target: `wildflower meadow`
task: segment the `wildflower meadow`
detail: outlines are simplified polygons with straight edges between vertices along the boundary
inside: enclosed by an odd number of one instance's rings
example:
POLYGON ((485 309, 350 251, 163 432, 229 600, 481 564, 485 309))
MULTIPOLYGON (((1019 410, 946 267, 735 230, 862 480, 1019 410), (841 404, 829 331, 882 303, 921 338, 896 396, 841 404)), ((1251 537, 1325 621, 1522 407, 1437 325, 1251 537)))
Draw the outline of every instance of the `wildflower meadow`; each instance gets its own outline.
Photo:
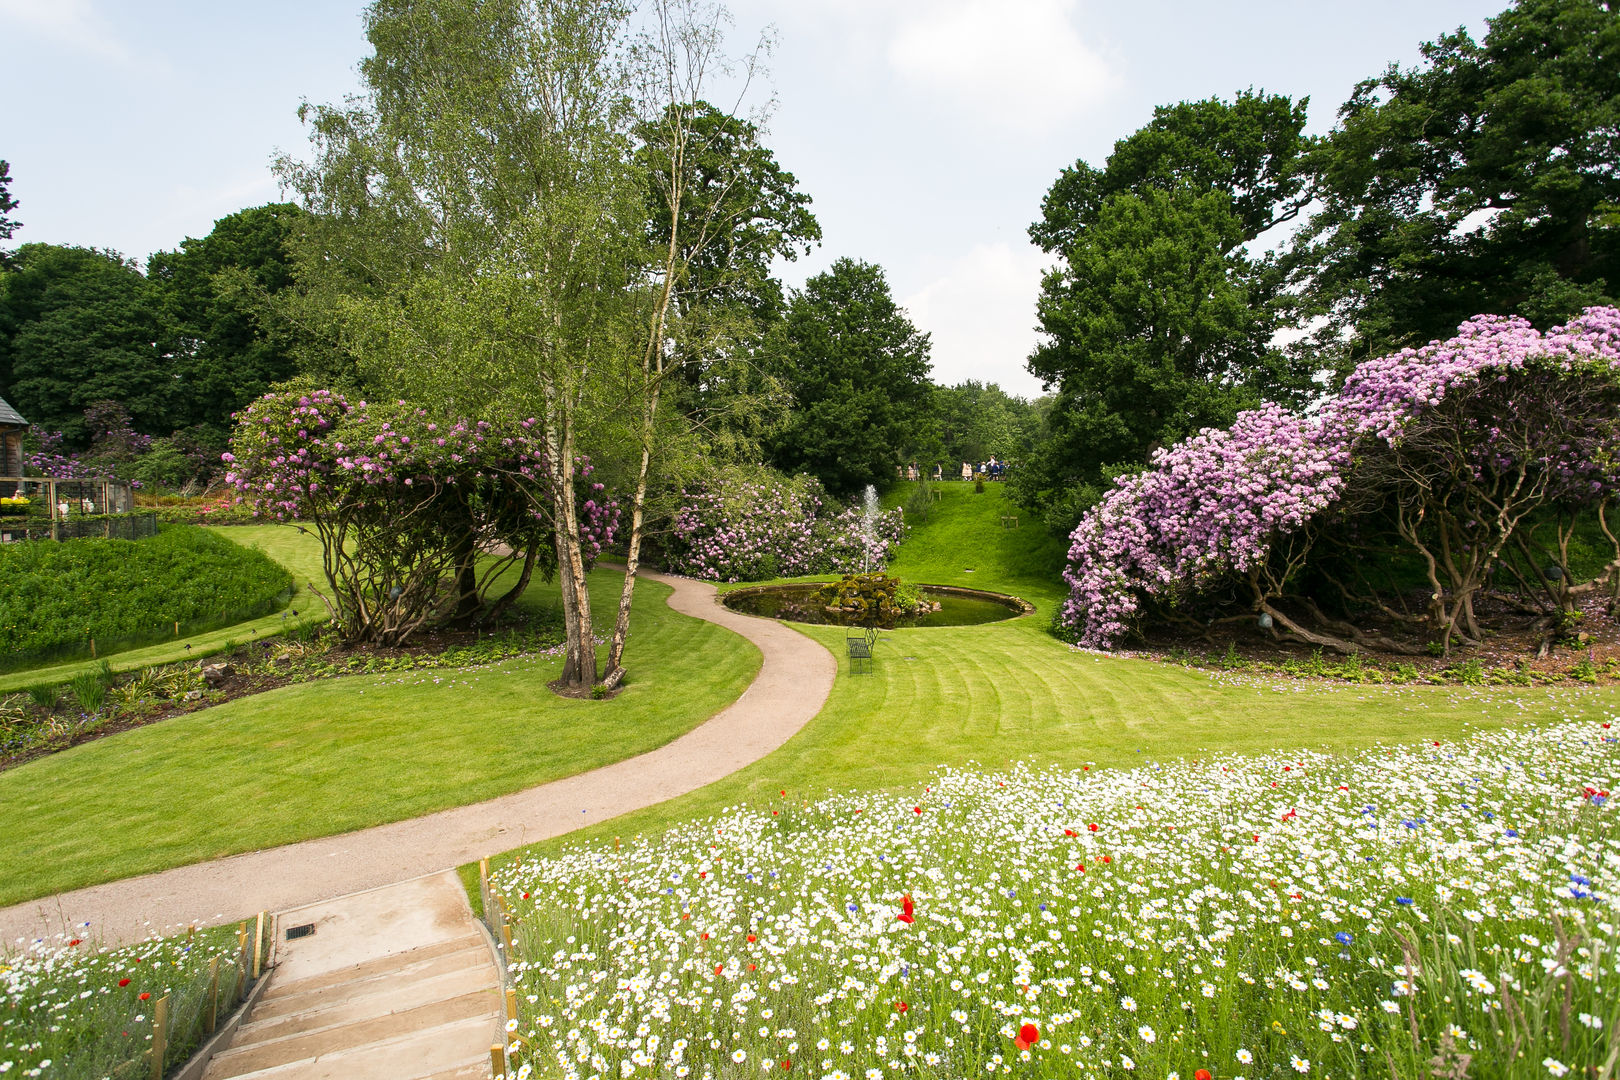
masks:
POLYGON ((737 806, 651 842, 588 848, 500 867, 492 880, 514 915, 517 1075, 731 1077, 791 1072, 832 1080, 988 1075, 1210 1078, 1612 1075, 1620 1043, 1615 897, 1620 894, 1620 837, 1609 796, 1620 764, 1620 720, 1610 718, 1336 756, 1300 751, 1257 757, 1210 756, 1128 770, 946 770, 910 796, 850 793, 809 800, 787 787, 770 806, 737 806))
MULTIPOLYGON (((214 1025, 228 1015, 245 980, 252 950, 251 932, 233 924, 153 939, 113 950, 99 950, 88 936, 35 941, 24 950, 0 956, 0 1076, 111 1080, 152 1076, 151 1052, 160 1015, 164 1022, 164 1061, 169 1068, 185 1061, 214 1025)), ((78 927, 78 932, 89 936, 93 927, 78 927)))

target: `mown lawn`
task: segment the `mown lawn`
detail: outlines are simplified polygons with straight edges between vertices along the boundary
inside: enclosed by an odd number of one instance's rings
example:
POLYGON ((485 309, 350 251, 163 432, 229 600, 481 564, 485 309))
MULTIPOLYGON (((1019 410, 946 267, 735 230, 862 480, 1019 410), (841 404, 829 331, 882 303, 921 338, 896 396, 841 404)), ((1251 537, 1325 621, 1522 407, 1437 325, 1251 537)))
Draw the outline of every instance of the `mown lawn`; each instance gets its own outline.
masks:
POLYGON ((796 627, 840 656, 840 673, 826 708, 797 736, 764 760, 700 791, 528 849, 538 853, 604 837, 658 834, 678 821, 714 813, 734 803, 789 797, 810 800, 832 790, 920 789, 936 769, 977 763, 994 768, 1013 761, 1108 767, 1226 752, 1254 752, 1296 747, 1336 751, 1449 737, 1526 722, 1598 716, 1620 710, 1620 695, 1601 689, 1523 689, 1361 685, 1259 680, 1074 650, 1045 632, 1063 591, 1037 569, 1062 551, 1056 538, 1026 534, 1025 514, 1017 531, 1000 528, 999 514, 1012 512, 997 485, 976 496, 969 484, 944 484, 945 497, 929 522, 916 526, 890 566, 902 579, 969 586, 1021 595, 1039 607, 1034 615, 981 627, 900 629, 883 635, 872 675, 850 675, 844 656, 842 628, 796 627))
MULTIPOLYGON (((758 649, 732 633, 669 610, 666 587, 644 581, 638 585, 625 690, 611 701, 560 700, 545 685, 560 675, 560 658, 512 661, 484 669, 348 677, 292 686, 88 743, 0 774, 0 905, 169 867, 402 819, 495 797, 632 756, 674 739, 738 697, 759 670, 758 649)), ((599 619, 609 619, 621 577, 605 570, 592 578, 599 619)), ((539 606, 556 602, 553 588, 537 584, 528 603, 539 606)), ((290 533, 294 559, 313 540, 290 533)))

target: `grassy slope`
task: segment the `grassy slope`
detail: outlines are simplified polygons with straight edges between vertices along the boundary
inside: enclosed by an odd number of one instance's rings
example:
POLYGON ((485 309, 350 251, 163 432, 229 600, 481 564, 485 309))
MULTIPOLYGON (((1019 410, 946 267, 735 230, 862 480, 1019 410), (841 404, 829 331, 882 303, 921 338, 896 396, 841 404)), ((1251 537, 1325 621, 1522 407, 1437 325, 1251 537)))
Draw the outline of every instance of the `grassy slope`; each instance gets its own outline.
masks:
MULTIPOLYGON (((311 538, 285 526, 225 526, 209 528, 239 544, 260 549, 292 572, 295 591, 287 612, 273 614, 206 633, 117 654, 107 659, 113 671, 128 671, 159 664, 203 657, 226 650, 229 645, 281 633, 291 622, 316 621, 325 619, 325 609, 309 591, 308 582, 322 580, 320 549, 311 538), (292 609, 300 614, 291 617, 292 609)), ((80 673, 94 669, 98 662, 83 660, 0 675, 0 694, 20 690, 32 685, 64 683, 80 673)))
MULTIPOLYGON (((529 849, 542 852, 601 837, 657 834, 673 823, 743 801, 767 801, 786 788, 790 798, 814 798, 831 789, 920 789, 934 768, 1022 760, 1069 765, 1115 766, 1215 752, 1244 752, 1294 746, 1344 750, 1375 744, 1447 737, 1536 719, 1595 715, 1620 708, 1620 696, 1601 690, 1475 690, 1452 687, 1390 688, 1299 683, 1241 684, 1180 667, 1074 651, 1044 632, 1062 590, 1039 570, 1062 556, 1061 543, 1021 520, 1017 533, 999 527, 1002 488, 992 486, 980 496, 961 483, 947 485, 939 514, 913 531, 891 566, 903 578, 1013 592, 1038 604, 1037 614, 989 626, 899 630, 884 635, 873 675, 850 676, 845 660, 826 708, 793 741, 760 762, 698 792, 529 849)), ((842 629, 805 626, 797 628, 842 656, 842 629)))
MULTIPOLYGON (((611 702, 557 699, 544 684, 560 675, 560 659, 509 663, 478 671, 360 676, 293 686, 96 741, 0 774, 0 906, 89 884, 409 817, 494 797, 641 753, 675 738, 738 697, 759 669, 758 649, 726 630, 673 613, 664 602, 668 588, 646 581, 638 586, 625 691, 611 702)), ((622 578, 608 570, 592 577, 593 602, 606 619, 622 578)), ((531 592, 535 603, 555 603, 553 589, 538 584, 531 592)), ((292 534, 294 545, 314 541, 292 534)))

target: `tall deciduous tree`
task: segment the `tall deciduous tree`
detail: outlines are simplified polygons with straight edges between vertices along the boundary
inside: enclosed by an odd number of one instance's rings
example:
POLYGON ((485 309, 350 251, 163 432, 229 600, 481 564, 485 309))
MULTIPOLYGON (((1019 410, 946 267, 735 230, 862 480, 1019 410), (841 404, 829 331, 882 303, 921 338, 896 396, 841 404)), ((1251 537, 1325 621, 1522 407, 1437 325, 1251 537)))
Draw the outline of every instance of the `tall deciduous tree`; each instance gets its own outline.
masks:
POLYGON ((1238 410, 1261 399, 1295 395, 1307 380, 1272 346, 1282 274, 1271 260, 1250 256, 1244 245, 1301 213, 1311 195, 1300 168, 1306 103, 1249 91, 1228 102, 1215 99, 1159 108, 1150 124, 1117 145, 1103 170, 1078 162, 1055 182, 1029 235, 1061 262, 1045 276, 1037 309, 1044 339, 1029 359, 1029 369, 1057 392, 1048 438, 1022 477, 1023 495, 1073 525, 1063 501, 1084 484, 1098 490, 1116 466, 1145 461, 1151 452, 1205 426, 1229 423, 1238 410))
POLYGON ((1523 315, 1542 327, 1620 295, 1620 10, 1609 0, 1524 0, 1492 19, 1482 43, 1460 30, 1422 46, 1424 63, 1407 71, 1392 65, 1382 76, 1362 82, 1340 111, 1340 124, 1311 161, 1326 205, 1298 242, 1312 312, 1325 317, 1319 340, 1348 364, 1367 356, 1450 336, 1462 321, 1477 312, 1523 315))
POLYGON ((667 247, 673 230, 680 238, 674 254, 684 269, 673 298, 677 332, 670 379, 671 405, 687 418, 707 457, 743 461, 759 461, 759 440, 785 419, 786 396, 780 385, 759 362, 760 340, 783 315, 786 301, 782 283, 773 272, 773 263, 807 254, 820 239, 822 231, 792 173, 780 168, 758 125, 699 101, 669 105, 664 116, 637 128, 643 143, 637 156, 648 173, 649 230, 656 243, 667 247), (673 173, 672 136, 681 137, 679 177, 673 173), (678 216, 671 203, 672 180, 678 181, 681 196, 678 216))
POLYGON ((86 446, 91 433, 84 419, 84 408, 98 401, 116 401, 127 409, 137 430, 146 433, 167 432, 175 385, 156 343, 161 333, 147 281, 133 262, 112 252, 44 244, 27 244, 16 251, 11 269, 0 275, 0 385, 7 387, 6 398, 41 429, 63 431, 74 446, 86 446))
POLYGON ((809 278, 803 291, 791 297, 781 333, 778 373, 792 393, 795 409, 786 427, 768 443, 773 463, 787 471, 813 473, 833 492, 847 494, 868 483, 893 478, 895 467, 930 434, 929 336, 918 331, 895 302, 880 266, 840 257, 827 272, 809 278))
POLYGON ((164 347, 178 381, 175 426, 204 425, 221 436, 230 431, 230 415, 297 371, 297 363, 287 329, 275 316, 272 297, 293 285, 293 266, 286 245, 302 212, 294 205, 283 203, 245 209, 217 221, 207 237, 186 239, 178 250, 157 252, 148 259, 147 270, 165 333, 164 347))
MULTIPOLYGON (((368 93, 345 106, 306 109, 317 157, 311 165, 283 161, 282 174, 303 196, 313 213, 300 260, 312 294, 328 298, 345 339, 373 380, 458 415, 538 416, 550 475, 537 492, 552 520, 567 635, 563 681, 578 688, 596 681, 598 667, 575 491, 575 466, 592 426, 610 422, 631 445, 629 566, 610 648, 608 682, 621 677, 648 470, 655 449, 656 417, 668 356, 671 303, 682 282, 682 238, 674 227, 662 248, 648 241, 646 171, 635 162, 635 130, 661 117, 693 115, 668 105, 695 101, 705 72, 718 61, 717 13, 675 0, 654 3, 641 36, 631 34, 629 5, 613 0, 376 0, 365 15, 374 54, 359 67, 368 93)), ((672 129, 669 207, 679 221, 688 137, 672 129)))

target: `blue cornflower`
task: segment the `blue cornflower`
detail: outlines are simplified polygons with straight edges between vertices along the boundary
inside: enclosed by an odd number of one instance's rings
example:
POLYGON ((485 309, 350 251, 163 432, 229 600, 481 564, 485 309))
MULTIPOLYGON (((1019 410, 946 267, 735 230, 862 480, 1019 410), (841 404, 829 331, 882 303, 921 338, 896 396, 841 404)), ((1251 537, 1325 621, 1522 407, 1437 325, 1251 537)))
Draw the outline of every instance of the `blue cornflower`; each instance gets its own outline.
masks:
POLYGON ((1513 838, 1519 837, 1519 832, 1515 829, 1510 828, 1506 830, 1506 836, 1513 838))
POLYGON ((1398 905, 1407 906, 1414 904, 1414 899, 1407 897, 1396 897, 1395 901, 1398 905))
POLYGON ((1344 931, 1339 931, 1334 936, 1336 941, 1343 945, 1348 945, 1352 943, 1354 939, 1351 933, 1344 931))

